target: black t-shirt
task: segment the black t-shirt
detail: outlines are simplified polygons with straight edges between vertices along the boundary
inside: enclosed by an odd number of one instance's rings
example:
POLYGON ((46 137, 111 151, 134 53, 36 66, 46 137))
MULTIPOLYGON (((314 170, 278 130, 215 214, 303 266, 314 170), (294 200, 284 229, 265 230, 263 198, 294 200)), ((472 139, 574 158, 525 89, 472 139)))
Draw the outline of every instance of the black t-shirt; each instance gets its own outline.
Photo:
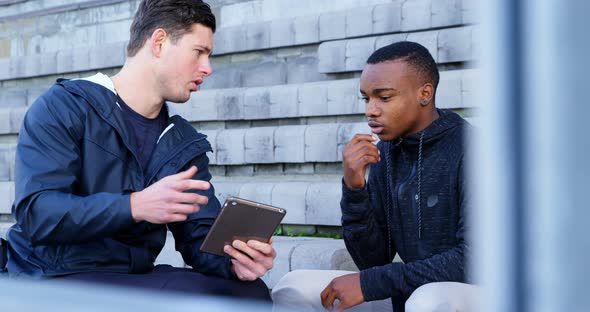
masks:
POLYGON ((161 134, 167 126, 168 122, 168 114, 165 105, 162 108, 158 116, 153 119, 147 118, 136 112, 131 108, 117 95, 119 103, 124 113, 125 118, 128 122, 128 129, 132 130, 135 138, 135 142, 134 151, 139 159, 143 171, 145 172, 146 169, 158 139, 161 134))

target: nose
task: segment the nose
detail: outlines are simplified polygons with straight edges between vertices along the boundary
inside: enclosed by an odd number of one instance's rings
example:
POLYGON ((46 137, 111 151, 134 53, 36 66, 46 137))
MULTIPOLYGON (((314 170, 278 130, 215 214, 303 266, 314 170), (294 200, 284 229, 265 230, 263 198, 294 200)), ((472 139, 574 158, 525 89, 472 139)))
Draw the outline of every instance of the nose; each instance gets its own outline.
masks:
POLYGON ((365 113, 366 117, 376 117, 380 115, 380 111, 376 103, 375 102, 377 101, 373 101, 369 99, 369 100, 366 104, 366 111, 365 113))
POLYGON ((198 70, 203 76, 207 76, 211 75, 213 71, 212 68, 209 58, 207 57, 201 62, 199 62, 198 66, 198 70))

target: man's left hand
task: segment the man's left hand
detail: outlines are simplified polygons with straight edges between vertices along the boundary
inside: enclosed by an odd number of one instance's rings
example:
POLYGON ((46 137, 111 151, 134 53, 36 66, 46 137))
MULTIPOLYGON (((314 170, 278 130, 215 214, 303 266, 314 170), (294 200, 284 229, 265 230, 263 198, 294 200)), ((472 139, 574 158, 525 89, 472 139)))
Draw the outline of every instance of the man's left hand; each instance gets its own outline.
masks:
POLYGON ((354 274, 349 274, 333 279, 327 287, 322 291, 321 295, 322 305, 327 309, 333 311, 341 311, 360 304, 365 301, 364 296, 362 293, 360 282, 360 273, 352 273, 354 274), (334 307, 334 302, 337 298, 339 300, 339 304, 334 307))
POLYGON ((276 256, 276 252, 272 246, 272 238, 268 243, 252 240, 245 242, 238 240, 233 241, 231 246, 227 244, 224 248, 224 250, 231 258, 232 266, 231 268, 234 274, 242 281, 253 281, 262 276, 269 270, 272 269, 274 260, 276 256))

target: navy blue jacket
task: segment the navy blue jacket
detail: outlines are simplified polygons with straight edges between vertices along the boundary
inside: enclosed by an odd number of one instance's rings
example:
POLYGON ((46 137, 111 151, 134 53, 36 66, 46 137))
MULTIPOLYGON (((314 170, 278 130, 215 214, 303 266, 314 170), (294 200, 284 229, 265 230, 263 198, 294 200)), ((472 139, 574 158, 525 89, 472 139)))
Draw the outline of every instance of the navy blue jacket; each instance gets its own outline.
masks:
POLYGON ((56 84, 36 101, 27 112, 19 134, 16 156, 16 194, 12 212, 17 222, 7 234, 10 245, 8 267, 10 276, 48 277, 88 271, 138 273, 149 271, 165 242, 168 227, 174 235, 177 250, 181 253, 185 262, 201 273, 232 278, 229 259, 200 252, 199 248, 220 210, 220 205, 214 194, 214 188, 198 192, 209 197, 209 203, 185 221, 166 225, 157 225, 146 222, 135 223, 130 212, 130 193, 141 190, 166 176, 177 173, 195 164, 199 169, 194 179, 210 181, 207 153, 211 148, 205 135, 199 133, 185 120, 178 116, 170 116, 167 130, 157 144, 145 172, 133 151, 134 137, 131 129, 127 129, 123 113, 116 103, 116 95, 105 87, 86 80, 59 80, 56 84))
POLYGON ((470 207, 464 174, 465 131, 470 126, 454 112, 439 110, 440 117, 420 133, 408 136, 397 142, 378 142, 382 161, 370 166, 368 182, 364 189, 352 190, 343 185, 343 194, 341 202, 344 239, 348 250, 361 271, 361 287, 366 301, 393 298, 394 307, 403 311, 403 304, 415 289, 430 282, 451 281, 465 282, 465 257, 468 247, 466 240, 466 212, 470 207), (397 252, 404 262, 391 263, 397 252))

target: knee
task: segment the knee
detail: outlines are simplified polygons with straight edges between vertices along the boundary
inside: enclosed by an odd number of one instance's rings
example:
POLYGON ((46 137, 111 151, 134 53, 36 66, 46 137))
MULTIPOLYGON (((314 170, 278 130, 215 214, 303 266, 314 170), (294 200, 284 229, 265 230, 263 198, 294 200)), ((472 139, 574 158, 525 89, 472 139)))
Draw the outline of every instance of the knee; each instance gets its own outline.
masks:
POLYGON ((319 300, 320 294, 323 288, 322 285, 314 285, 313 283, 309 283, 310 279, 310 271, 306 270, 297 270, 288 273, 280 279, 278 283, 273 288, 271 296, 274 303, 279 305, 300 304, 311 303, 319 300))
POLYGON ((431 284, 427 284, 420 287, 415 290, 405 304, 405 312, 440 312, 455 311, 455 310, 449 298, 441 289, 442 286, 432 282, 431 284))

